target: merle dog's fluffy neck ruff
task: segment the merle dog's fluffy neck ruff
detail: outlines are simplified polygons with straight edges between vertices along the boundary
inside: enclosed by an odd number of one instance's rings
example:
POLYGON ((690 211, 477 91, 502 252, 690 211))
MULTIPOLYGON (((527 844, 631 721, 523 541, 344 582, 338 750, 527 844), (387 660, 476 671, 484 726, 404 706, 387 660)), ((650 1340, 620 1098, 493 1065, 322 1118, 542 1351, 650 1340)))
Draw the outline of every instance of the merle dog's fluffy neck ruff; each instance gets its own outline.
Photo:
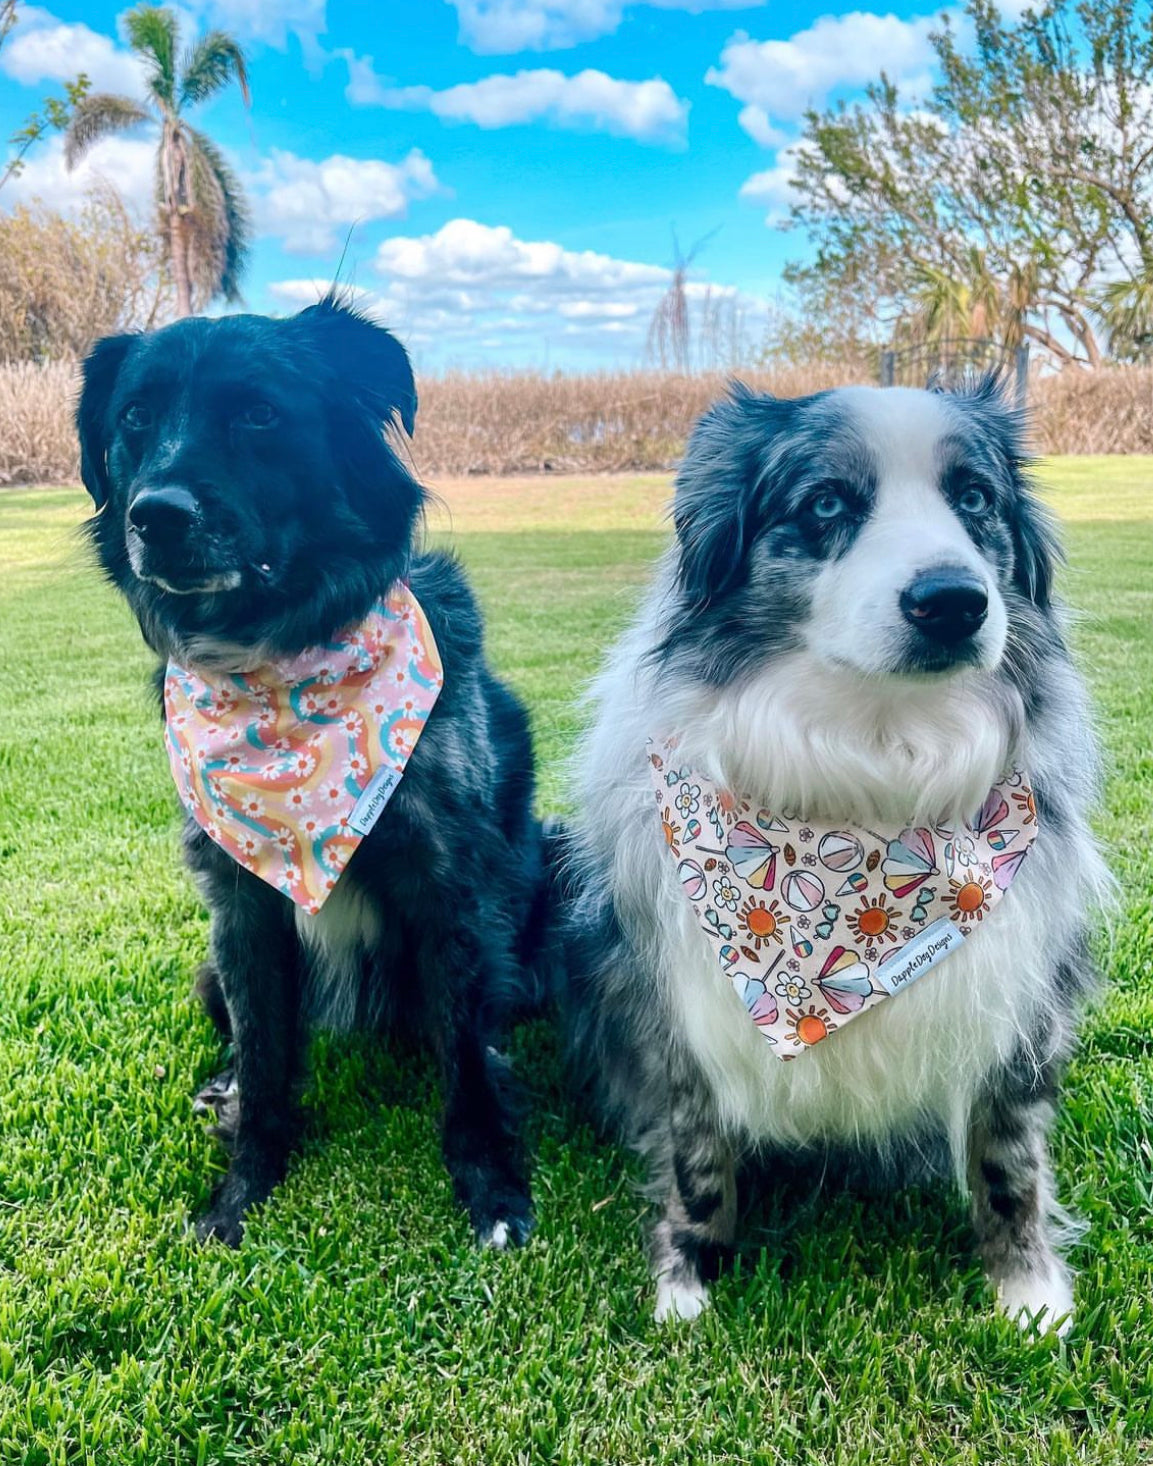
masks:
POLYGON ((678 537, 635 624, 610 657, 593 690, 596 715, 580 757, 580 815, 574 839, 575 933, 592 933, 572 1012, 576 1058, 607 1111, 643 1151, 666 1209, 657 1230, 658 1314, 695 1314, 705 1302, 704 1267, 713 1248, 733 1241, 736 1160, 759 1151, 861 1147, 888 1153, 941 1136, 972 1193, 980 1247, 1007 1311, 1048 1309, 1050 1320, 1069 1312, 1072 1292, 1054 1247, 1044 1134, 1056 1074, 1070 1044, 1077 1000, 1090 981, 1083 941, 1087 915, 1105 880, 1085 819, 1095 790, 1096 752, 1082 686, 1069 661, 1051 594, 1052 534, 1027 489, 1015 422, 989 386, 966 397, 861 389, 785 404, 739 392, 698 426, 679 476, 674 511, 678 537), (653 813, 645 740, 676 733, 683 763, 760 802, 815 819, 877 825, 971 816, 1011 760, 1026 766, 1037 793, 1042 829, 1024 870, 993 918, 926 979, 786 1065, 771 1058, 696 924, 653 813), (932 611, 951 595, 968 623, 923 631, 922 586, 932 611))
POLYGON ((385 437, 394 417, 412 432, 417 399, 407 354, 389 332, 331 298, 285 321, 247 316, 181 322, 160 332, 100 341, 89 357, 77 416, 83 476, 98 511, 88 527, 101 567, 131 604, 148 644, 159 654, 222 676, 305 650, 360 620, 399 577, 407 579, 433 629, 445 683, 384 815, 359 846, 318 915, 308 916, 225 853, 191 820, 185 826, 185 856, 211 912, 211 958, 200 983, 207 1008, 233 1041, 235 1068, 203 1091, 232 1144, 230 1168, 198 1226, 199 1235, 238 1242, 249 1207, 264 1200, 282 1176, 299 1127, 297 1099, 312 1024, 408 1031, 428 1042, 440 1059, 445 1101, 443 1149, 456 1191, 481 1241, 501 1247, 524 1239, 531 1225, 530 1199, 497 1047, 511 1011, 531 1004, 530 968, 542 875, 542 833, 532 814, 533 759, 525 710, 486 666, 481 615, 459 566, 447 555, 420 552, 413 539, 425 495, 385 437))

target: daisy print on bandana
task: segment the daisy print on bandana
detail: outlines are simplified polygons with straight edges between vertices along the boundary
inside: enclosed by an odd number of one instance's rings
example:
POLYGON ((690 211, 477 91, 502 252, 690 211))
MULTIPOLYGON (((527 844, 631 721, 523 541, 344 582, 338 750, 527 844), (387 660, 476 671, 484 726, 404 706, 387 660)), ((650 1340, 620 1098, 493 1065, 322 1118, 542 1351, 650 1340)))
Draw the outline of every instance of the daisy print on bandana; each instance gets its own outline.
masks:
POLYGON ((170 661, 165 680, 166 741, 172 773, 184 806, 209 837, 237 861, 311 913, 320 909, 359 843, 379 817, 398 784, 441 689, 444 678, 433 635, 419 604, 406 587, 398 587, 358 626, 325 645, 242 674, 222 674, 218 681, 170 661))
POLYGON ((992 912, 1025 861, 1037 832, 1036 801, 1021 770, 1010 771, 967 822, 908 827, 887 833, 848 827, 824 828, 760 806, 756 800, 719 787, 701 772, 681 766, 675 739, 649 742, 648 757, 663 845, 675 860, 681 888, 728 979, 773 1054, 788 1061, 831 1035, 862 1012, 899 993, 955 950, 992 912), (708 820, 688 818, 690 805, 708 812, 708 820))

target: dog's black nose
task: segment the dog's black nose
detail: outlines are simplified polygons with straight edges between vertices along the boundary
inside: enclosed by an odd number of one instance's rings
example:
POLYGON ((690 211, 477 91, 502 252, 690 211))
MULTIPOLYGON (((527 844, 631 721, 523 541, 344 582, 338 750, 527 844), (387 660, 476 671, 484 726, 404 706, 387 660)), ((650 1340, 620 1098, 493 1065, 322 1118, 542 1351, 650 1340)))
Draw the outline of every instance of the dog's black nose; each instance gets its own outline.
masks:
POLYGON ((143 540, 151 542, 175 543, 183 539, 191 526, 200 517, 200 506, 194 495, 186 489, 178 486, 143 489, 131 503, 128 510, 128 521, 143 540))
POLYGON ((985 587, 973 573, 963 568, 940 567, 919 574, 901 593, 900 606, 905 619, 927 638, 942 643, 957 643, 975 634, 985 622, 988 608, 988 596, 985 587))

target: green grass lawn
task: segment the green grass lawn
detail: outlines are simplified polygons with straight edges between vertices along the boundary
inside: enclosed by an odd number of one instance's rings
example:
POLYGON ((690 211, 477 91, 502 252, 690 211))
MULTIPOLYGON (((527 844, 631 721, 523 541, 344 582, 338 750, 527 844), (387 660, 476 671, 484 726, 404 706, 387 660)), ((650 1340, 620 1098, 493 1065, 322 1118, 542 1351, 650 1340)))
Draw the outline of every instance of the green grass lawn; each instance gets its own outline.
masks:
MULTIPOLYGON (((128 614, 74 543, 87 504, 79 490, 4 491, 0 510, 0 1462, 477 1462, 630 1462, 985 1463, 1148 1462, 1153 1459, 1153 854, 1153 459, 1052 461, 1043 482, 1068 531, 1067 595, 1082 613, 1075 640, 1094 687, 1111 760, 1100 826, 1124 885, 1117 923, 1096 942, 1110 981, 1071 1072, 1055 1150, 1063 1197, 1089 1224, 1077 1251, 1079 1315, 1069 1340, 1028 1339, 994 1316, 957 1195, 919 1191, 867 1203, 843 1197, 759 1208, 696 1329, 658 1328, 652 1321, 633 1168, 618 1151, 598 1145, 563 1100, 553 1039, 543 1024, 517 1036, 517 1058, 530 1087, 538 1233, 519 1255, 478 1255, 438 1158, 435 1079, 429 1066, 358 1041, 318 1043, 312 1127, 287 1182, 252 1222, 240 1252, 197 1248, 185 1231, 219 1173, 220 1155, 190 1112, 190 1095, 219 1063, 219 1046, 188 990, 206 941, 206 919, 178 861, 177 804, 145 686, 150 663, 128 614)), ((578 691, 627 615, 664 536, 659 512, 668 483, 652 478, 442 484, 453 533, 487 608, 494 659, 531 703, 542 763, 542 805, 559 808, 578 691)))

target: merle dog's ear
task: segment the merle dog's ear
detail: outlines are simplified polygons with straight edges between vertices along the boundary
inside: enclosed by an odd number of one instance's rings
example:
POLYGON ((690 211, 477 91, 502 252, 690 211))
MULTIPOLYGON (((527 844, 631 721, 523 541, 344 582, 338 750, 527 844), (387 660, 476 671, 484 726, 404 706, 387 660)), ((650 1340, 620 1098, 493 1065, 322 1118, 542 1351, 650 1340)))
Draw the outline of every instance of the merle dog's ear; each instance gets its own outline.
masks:
POLYGON ((1030 461, 1025 445, 1026 416, 1006 402, 1004 379, 996 373, 987 373, 966 396, 979 415, 982 426, 1007 468, 1013 487, 1007 515, 1013 543, 1014 561, 1013 584, 1022 595, 1042 609, 1049 606, 1056 566, 1063 560, 1055 523, 1049 513, 1032 492, 1029 473, 1030 461))
POLYGON ((317 304, 302 311, 294 319, 295 327, 306 332, 311 346, 322 355, 359 404, 375 416, 382 427, 396 415, 410 437, 414 434, 417 396, 412 368, 405 347, 386 329, 336 295, 330 294, 317 304))
POLYGON ((698 422, 692 434, 676 482, 673 515, 679 547, 679 576, 682 590, 693 605, 701 609, 736 586, 743 575, 760 475, 758 450, 775 427, 773 410, 779 406, 773 399, 759 396, 734 382, 728 397, 709 410, 698 422))
POLYGON ((107 414, 117 375, 136 338, 130 334, 102 338, 93 345, 82 366, 82 388, 76 410, 75 421, 79 439, 81 477, 98 510, 104 506, 109 494, 107 463, 107 414))
POLYGON ((1063 558, 1054 522, 1046 509, 1038 503, 1026 484, 1022 484, 1009 512, 1014 552, 1014 586, 1039 608, 1046 609, 1050 603, 1055 567, 1063 558))

